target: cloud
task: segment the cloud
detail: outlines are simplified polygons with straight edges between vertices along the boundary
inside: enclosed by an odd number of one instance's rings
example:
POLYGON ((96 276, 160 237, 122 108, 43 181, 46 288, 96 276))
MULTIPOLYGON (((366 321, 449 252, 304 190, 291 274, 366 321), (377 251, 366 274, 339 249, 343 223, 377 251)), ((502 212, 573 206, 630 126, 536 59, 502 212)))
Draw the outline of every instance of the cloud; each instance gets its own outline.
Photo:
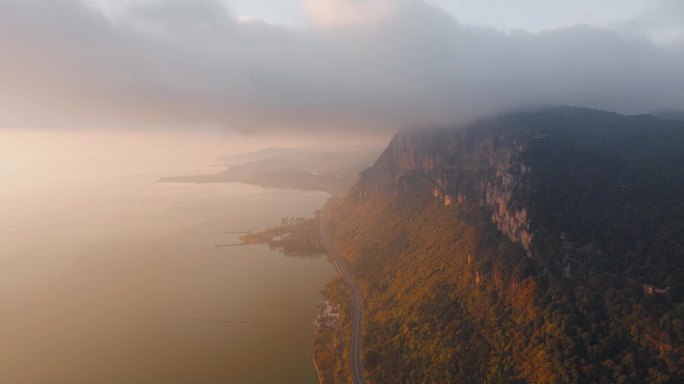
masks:
POLYGON ((394 4, 392 0, 304 0, 304 5, 307 13, 314 24, 321 26, 328 26, 347 25, 357 23, 373 21, 384 17, 392 9, 394 4))
POLYGON ((637 31, 652 38, 657 41, 670 42, 684 42, 684 2, 677 0, 655 0, 650 8, 645 11, 639 18, 623 23, 622 28, 631 31, 637 31))
POLYGON ((443 10, 420 1, 346 0, 318 0, 306 3, 317 24, 307 28, 293 29, 261 22, 240 20, 218 0, 133 1, 114 16, 105 16, 98 8, 73 0, 0 0, 0 106, 13 125, 41 126, 103 126, 228 129, 249 132, 260 130, 395 130, 402 127, 450 124, 511 108, 543 104, 572 104, 633 113, 663 108, 684 108, 684 44, 656 43, 627 29, 611 30, 581 26, 537 33, 518 32, 508 33, 462 24, 443 10))
POLYGON ((154 25, 158 25, 165 29, 181 32, 197 28, 211 28, 220 26, 228 21, 232 16, 227 8, 222 3, 212 0, 197 0, 190 2, 183 0, 157 0, 152 2, 140 3, 134 3, 126 10, 125 15, 129 20, 143 24, 154 25))

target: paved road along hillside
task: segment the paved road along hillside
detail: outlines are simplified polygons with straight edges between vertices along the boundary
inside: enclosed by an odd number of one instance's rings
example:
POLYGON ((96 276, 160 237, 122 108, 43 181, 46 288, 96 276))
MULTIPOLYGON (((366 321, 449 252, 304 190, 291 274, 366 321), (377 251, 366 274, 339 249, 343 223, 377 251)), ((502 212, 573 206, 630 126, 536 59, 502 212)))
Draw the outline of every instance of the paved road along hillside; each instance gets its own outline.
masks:
POLYGON ((342 258, 334 246, 332 242, 328 227, 328 204, 320 213, 320 231, 323 245, 327 252, 332 258, 338 271, 350 288, 353 298, 353 314, 352 333, 350 347, 350 365, 352 380, 352 384, 366 384, 366 382, 361 361, 362 336, 363 332, 363 305, 359 289, 342 258))

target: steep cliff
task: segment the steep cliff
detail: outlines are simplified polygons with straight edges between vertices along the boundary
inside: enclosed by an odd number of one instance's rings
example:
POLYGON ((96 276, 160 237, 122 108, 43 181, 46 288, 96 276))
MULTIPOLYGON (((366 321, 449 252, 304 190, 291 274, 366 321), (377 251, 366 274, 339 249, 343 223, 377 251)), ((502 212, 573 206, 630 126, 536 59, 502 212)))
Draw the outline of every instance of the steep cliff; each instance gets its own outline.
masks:
MULTIPOLYGON (((665 280, 663 276, 645 271, 646 252, 656 241, 654 236, 666 226, 681 225, 684 175, 684 131, 682 123, 660 120, 651 116, 621 116, 614 113, 570 107, 557 107, 535 112, 506 115, 479 121, 467 127, 398 134, 373 167, 363 172, 360 180, 351 191, 351 198, 357 199, 374 195, 392 195, 421 189, 447 205, 469 202, 486 209, 497 228, 512 241, 521 245, 529 256, 538 258, 547 268, 561 269, 569 275, 584 264, 578 257, 610 258, 610 246, 633 248, 626 263, 625 255, 601 266, 606 272, 626 274, 658 283, 678 283, 665 280), (573 249, 570 256, 554 260, 549 258, 561 249, 573 249), (659 216, 653 223, 643 223, 644 218, 659 216), (615 229, 614 224, 623 221, 633 221, 615 229)), ((659 257, 659 269, 675 266, 684 269, 684 259, 659 257)), ((683 245, 681 238, 673 238, 674 243, 667 252, 677 255, 683 245)))
POLYGON ((484 121, 466 130, 444 130, 425 132, 405 132, 396 136, 374 166, 362 174, 361 181, 353 188, 352 195, 358 197, 391 191, 395 194, 414 188, 416 176, 428 180, 431 194, 442 201, 445 206, 473 201, 491 211, 492 220, 503 233, 529 251, 532 238, 525 208, 515 208, 513 197, 529 168, 523 161, 523 154, 531 140, 544 137, 528 130, 507 131, 490 127, 497 126, 497 121, 484 121))
POLYGON ((684 143, 684 124, 648 116, 627 116, 579 108, 561 107, 488 118, 464 127, 398 133, 373 167, 363 172, 357 184, 332 213, 337 245, 352 265, 365 296, 367 319, 364 362, 372 382, 460 382, 581 383, 647 382, 672 383, 684 381, 684 143))

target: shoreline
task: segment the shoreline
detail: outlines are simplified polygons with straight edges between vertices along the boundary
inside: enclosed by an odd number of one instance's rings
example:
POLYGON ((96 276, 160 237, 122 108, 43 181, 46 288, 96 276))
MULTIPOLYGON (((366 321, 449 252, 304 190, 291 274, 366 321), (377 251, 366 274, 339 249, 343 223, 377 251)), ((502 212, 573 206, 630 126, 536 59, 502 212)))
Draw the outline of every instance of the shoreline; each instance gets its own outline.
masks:
MULTIPOLYGON (((335 300, 335 312, 337 316, 334 323, 321 324, 321 315, 326 312, 321 308, 325 305, 330 306, 332 299, 325 296, 330 290, 331 284, 342 282, 339 267, 332 255, 321 248, 311 253, 311 243, 301 250, 302 239, 300 238, 289 244, 283 244, 281 241, 290 234, 282 235, 290 231, 296 231, 298 226, 304 226, 314 224, 316 238, 322 243, 322 235, 320 231, 321 216, 326 206, 337 197, 329 191, 310 189, 297 189, 268 186, 254 183, 234 182, 281 190, 291 190, 321 192, 329 195, 328 199, 321 208, 314 211, 314 218, 298 222, 293 225, 264 225, 247 230, 227 231, 222 235, 233 234, 240 235, 240 243, 220 244, 215 244, 216 248, 265 244, 278 249, 286 255, 309 256, 313 253, 319 256, 325 256, 327 261, 335 268, 335 275, 325 286, 323 292, 325 292, 314 321, 311 349, 312 359, 319 384, 338 383, 346 382, 348 378, 345 373, 346 369, 335 369, 336 363, 343 362, 343 367, 347 365, 344 361, 343 357, 346 345, 345 341, 346 329, 350 325, 347 316, 341 309, 340 299, 335 300), (254 230, 262 228, 259 233, 254 230)), ((157 180, 160 182, 173 182, 188 183, 188 181, 157 180)), ((216 183, 230 183, 234 181, 217 181, 216 183)), ((201 185, 206 182, 194 182, 201 185)), ((308 232, 312 228, 307 228, 308 232)))

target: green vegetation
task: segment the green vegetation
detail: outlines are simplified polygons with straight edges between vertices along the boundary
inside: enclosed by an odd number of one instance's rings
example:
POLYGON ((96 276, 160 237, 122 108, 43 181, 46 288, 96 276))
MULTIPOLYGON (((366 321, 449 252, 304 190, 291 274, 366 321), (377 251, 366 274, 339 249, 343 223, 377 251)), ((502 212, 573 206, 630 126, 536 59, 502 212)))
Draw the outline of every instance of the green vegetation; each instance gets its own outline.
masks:
POLYGON ((660 121, 650 116, 626 117, 594 111, 558 117, 556 113, 527 119, 526 126, 547 135, 543 140, 533 140, 525 154, 525 162, 534 170, 515 196, 519 205, 527 207, 536 232, 536 251, 549 267, 558 272, 566 249, 559 248, 559 238, 564 232, 573 258, 573 277, 586 280, 600 273, 615 275, 628 280, 671 287, 673 297, 681 298, 684 293, 684 175, 684 124, 660 121))
POLYGON ((329 296, 330 301, 340 304, 340 316, 334 328, 329 328, 321 327, 317 328, 314 341, 314 359, 319 369, 319 380, 321 384, 346 384, 352 381, 349 372, 349 357, 347 347, 350 339, 351 321, 351 316, 348 315, 351 301, 351 297, 348 287, 344 281, 338 276, 328 283, 325 290, 329 296))
MULTIPOLYGON (((482 121, 464 129, 420 133, 408 140, 397 140, 332 213, 336 244, 352 267, 364 297, 366 317, 363 359, 370 383, 680 383, 684 377, 684 125, 647 116, 626 117, 610 113, 571 108, 558 108, 482 121), (528 249, 499 230, 484 194, 497 190, 511 213, 524 209, 534 239, 528 249), (436 184, 446 194, 465 198, 448 206, 432 195, 436 184), (501 185, 511 174, 515 182, 501 185), (522 165, 531 171, 515 173, 522 165)), ((333 295, 342 288, 333 285, 327 290, 333 295)))

